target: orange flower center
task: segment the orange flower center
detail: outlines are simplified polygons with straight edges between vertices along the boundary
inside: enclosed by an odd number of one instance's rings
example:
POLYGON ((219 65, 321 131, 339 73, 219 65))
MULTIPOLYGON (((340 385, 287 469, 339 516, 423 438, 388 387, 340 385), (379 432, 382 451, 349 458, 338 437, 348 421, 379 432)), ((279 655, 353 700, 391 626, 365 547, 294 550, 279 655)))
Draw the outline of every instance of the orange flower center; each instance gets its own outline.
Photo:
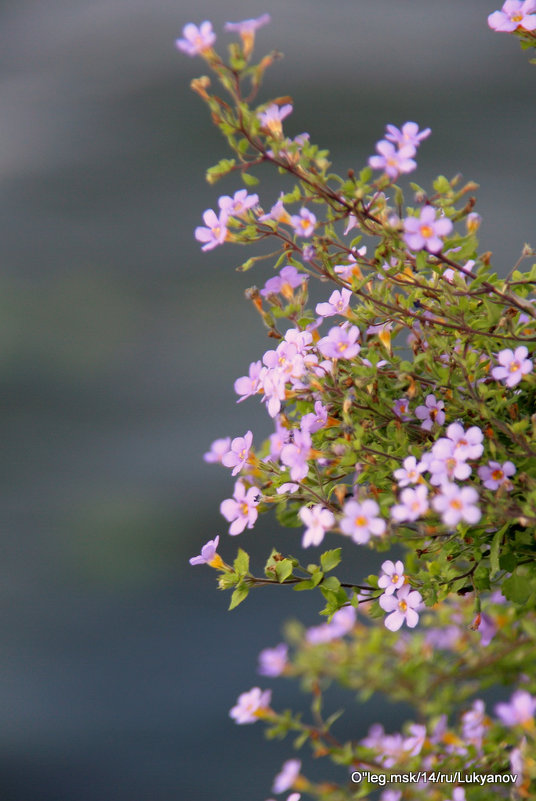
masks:
POLYGON ((433 228, 429 225, 425 224, 420 227, 420 232, 422 237, 426 239, 432 237, 434 233, 433 228))
POLYGON ((367 525, 367 518, 363 516, 357 516, 355 520, 355 525, 359 527, 363 527, 367 525))
POLYGON ((399 608, 402 612, 405 612, 407 610, 408 606, 407 602, 405 600, 401 600, 398 604, 399 608))
POLYGON ((497 481, 501 480, 504 476, 503 470, 497 469, 493 471, 491 475, 492 479, 497 481))

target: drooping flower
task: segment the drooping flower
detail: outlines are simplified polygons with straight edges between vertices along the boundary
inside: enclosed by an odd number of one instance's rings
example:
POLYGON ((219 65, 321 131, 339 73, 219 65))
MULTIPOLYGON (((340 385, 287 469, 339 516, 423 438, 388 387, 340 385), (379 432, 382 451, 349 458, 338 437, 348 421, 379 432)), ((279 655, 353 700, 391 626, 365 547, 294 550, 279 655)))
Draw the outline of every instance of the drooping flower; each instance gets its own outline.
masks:
POLYGON ((228 452, 230 447, 231 441, 230 437, 215 439, 211 445, 209 450, 203 456, 204 461, 208 463, 221 463, 224 454, 228 452))
POLYGON ((446 526, 453 527, 462 521, 472 524, 477 523, 481 517, 481 512, 477 505, 478 499, 478 492, 472 487, 461 487, 452 483, 446 482, 441 487, 441 494, 437 495, 432 501, 432 505, 435 510, 441 514, 442 521, 446 526))
POLYGON ((219 536, 216 536, 216 538, 207 542, 204 546, 202 546, 200 554, 189 559, 190 565, 208 564, 213 567, 219 567, 223 566, 223 562, 221 558, 217 553, 217 549, 219 542, 219 536))
POLYGON ((444 237, 450 233, 452 229, 452 223, 448 218, 444 217, 436 218, 436 209, 429 205, 421 210, 419 217, 408 217, 404 219, 404 240, 410 250, 417 251, 425 249, 434 254, 439 252, 443 245, 442 237, 444 237))
POLYGON ((254 723, 260 717, 264 716, 269 709, 271 698, 271 690, 262 691, 259 687, 253 687, 249 692, 243 693, 238 697, 237 704, 230 710, 229 715, 239 724, 254 723))
POLYGON ((503 723, 507 726, 520 726, 528 728, 533 726, 536 709, 536 698, 532 696, 526 690, 516 690, 511 697, 510 702, 497 704, 494 709, 496 714, 503 723))
POLYGON ((515 386, 522 380, 523 376, 529 373, 533 370, 533 364, 531 360, 527 358, 528 354, 528 349, 524 346, 520 346, 514 350, 508 349, 501 350, 497 356, 499 365, 493 368, 491 372, 493 377, 499 381, 503 381, 507 387, 511 387, 515 386))
POLYGON ((504 462, 502 465, 495 461, 491 461, 487 464, 478 468, 478 474, 485 487, 492 490, 495 490, 504 485, 507 489, 511 489, 512 485, 508 478, 516 473, 515 465, 509 461, 504 462))
POLYGON ((340 522, 341 531, 351 537, 353 541, 359 544, 365 544, 369 541, 371 536, 380 536, 385 532, 386 524, 384 520, 378 516, 380 511, 378 504, 373 499, 367 499, 362 502, 355 500, 351 500, 346 503, 343 508, 344 516, 340 522))
POLYGON ((506 0, 502 7, 502 9, 494 12, 488 16, 488 23, 489 27, 498 32, 512 32, 520 28, 529 31, 536 30, 536 3, 532 0, 506 0))
POLYGON ((235 483, 233 498, 225 499, 220 506, 220 512, 231 525, 229 529, 229 534, 234 536, 240 534, 247 527, 251 529, 257 519, 258 515, 257 509, 259 492, 258 488, 253 486, 246 490, 245 486, 240 480, 235 483))
POLYGON ((415 153, 415 148, 411 145, 405 145, 397 149, 391 142, 383 140, 376 143, 376 150, 379 155, 370 156, 368 162, 373 169, 383 170, 387 176, 393 180, 397 178, 399 174, 406 174, 416 169, 417 164, 412 157, 415 153))
POLYGON ((383 610, 389 613, 384 621, 384 625, 391 631, 398 631, 405 622, 409 628, 413 628, 417 625, 419 618, 418 610, 422 603, 422 597, 418 591, 411 589, 410 585, 405 585, 395 594, 388 595, 385 593, 379 598, 379 603, 383 610))
POLYGON ((218 217, 212 209, 208 209, 203 214, 203 219, 206 227, 200 226, 196 227, 195 232, 195 239, 203 244, 202 250, 207 251, 213 249, 224 242, 228 234, 228 230, 226 226, 227 220, 227 214, 223 209, 218 217))
POLYGON ((262 128, 269 132, 273 137, 280 137, 282 134, 282 122, 293 110, 291 104, 286 104, 280 107, 276 104, 272 103, 263 111, 258 113, 258 117, 262 128))
POLYGON ((435 395, 429 394, 425 400, 425 405, 418 406, 415 410, 415 415, 422 421, 421 426, 424 430, 430 431, 434 424, 441 425, 445 422, 444 403, 445 402, 436 400, 435 395))
POLYGON ((271 18, 269 14, 266 13, 255 19, 248 19, 238 22, 229 22, 225 23, 224 30, 231 32, 236 32, 240 35, 243 44, 245 57, 248 58, 252 51, 254 46, 255 34, 257 30, 270 22, 271 18))
POLYGON ((333 527, 335 523, 335 519, 331 511, 327 509, 320 504, 316 504, 310 508, 306 506, 302 507, 299 511, 299 516, 302 521, 307 527, 302 540, 302 547, 306 548, 311 545, 320 545, 326 532, 333 527))
POLYGON ((302 207, 298 215, 291 215, 290 222, 297 236, 308 237, 313 235, 316 223, 316 217, 308 208, 302 207))
POLYGON ((229 450, 222 458, 222 464, 227 467, 233 467, 232 476, 236 475, 246 464, 250 455, 250 451, 253 437, 251 430, 248 430, 243 437, 237 437, 233 439, 229 450))
POLYGON ((391 560, 387 560, 382 563, 381 568, 383 571, 378 580, 378 586, 382 589, 386 595, 391 595, 403 586, 405 581, 404 568, 402 561, 398 560, 394 564, 391 560))
POLYGON ((265 676, 276 677, 282 674, 288 662, 288 645, 281 643, 274 648, 268 648, 261 651, 258 658, 259 660, 258 673, 265 676))
POLYGON ((301 768, 301 761, 297 759, 291 759, 284 763, 281 770, 274 780, 272 791, 277 794, 284 792, 291 788, 299 775, 301 768))
POLYGON ((202 54, 210 49, 216 40, 216 36, 213 31, 211 22, 205 20, 198 28, 195 24, 191 23, 186 24, 183 29, 183 39, 177 39, 175 43, 178 49, 191 56, 202 54))

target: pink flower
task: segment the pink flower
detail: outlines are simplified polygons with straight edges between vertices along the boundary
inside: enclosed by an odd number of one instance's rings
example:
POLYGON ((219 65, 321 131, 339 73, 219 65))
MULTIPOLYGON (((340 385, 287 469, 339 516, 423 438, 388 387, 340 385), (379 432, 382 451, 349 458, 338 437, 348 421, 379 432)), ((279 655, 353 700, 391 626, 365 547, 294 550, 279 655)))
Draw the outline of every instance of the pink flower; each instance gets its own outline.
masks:
POLYGON ((258 491, 257 487, 253 486, 246 490, 245 485, 240 481, 236 481, 234 490, 233 498, 222 501, 220 508, 221 513, 227 521, 231 523, 229 530, 229 534, 233 536, 240 534, 246 527, 252 529, 258 515, 256 507, 258 504, 258 491))
POLYGON ((300 209, 299 215, 291 215, 290 222, 297 236, 308 237, 313 235, 316 223, 316 216, 306 208, 304 207, 300 209))
POLYGON ((402 491, 400 498, 401 503, 396 505, 391 508, 391 517, 398 522, 409 521, 414 521, 423 515, 428 511, 429 506, 427 498, 428 491, 426 486, 421 485, 415 488, 407 488, 402 491))
POLYGON ((302 540, 302 547, 306 548, 311 545, 320 545, 323 540, 325 532, 333 527, 335 523, 335 518, 331 512, 320 504, 316 504, 310 508, 308 507, 302 507, 299 511, 299 516, 302 521, 307 527, 302 540))
POLYGON ((288 298, 292 295, 292 290, 302 285, 303 282, 308 280, 308 275, 301 273, 292 265, 287 265, 280 271, 279 275, 268 279, 264 287, 259 293, 264 297, 273 294, 281 293, 288 298))
POLYGON ((191 565, 208 564, 215 562, 214 566, 218 566, 223 562, 216 552, 219 541, 219 535, 214 540, 208 541, 201 549, 200 555, 190 558, 189 562, 191 565))
POLYGON ((478 468, 478 474, 484 485, 487 489, 495 490, 504 485, 510 490, 512 486, 508 478, 516 473, 516 469, 513 463, 509 461, 502 464, 491 460, 488 465, 482 466, 478 468))
POLYGON ((462 726, 462 736, 469 744, 474 745, 479 751, 482 745, 482 741, 488 724, 485 713, 485 705, 482 700, 478 699, 473 702, 471 708, 461 716, 462 726))
POLYGON ((536 3, 532 0, 506 0, 500 11, 496 11, 488 16, 488 23, 489 27, 498 32, 512 32, 519 28, 529 31, 536 30, 536 12, 536 3))
POLYGON ((371 499, 367 499, 361 503, 355 500, 351 500, 346 503, 343 509, 344 515, 340 523, 341 532, 351 537, 355 543, 364 544, 368 542, 371 536, 380 536, 385 532, 386 524, 384 520, 378 516, 380 511, 377 503, 371 499))
POLYGON ((246 189, 236 191, 232 198, 229 196, 221 196, 218 201, 219 208, 228 216, 235 216, 242 217, 246 215, 248 211, 257 206, 260 197, 256 194, 248 195, 246 189))
POLYGON ((500 703, 495 706, 495 713, 506 726, 520 726, 529 727, 534 721, 534 716, 536 712, 536 698, 530 695, 527 691, 521 690, 517 690, 512 696, 509 703, 500 703))
POLYGON ((420 131, 417 123, 409 121, 403 124, 401 130, 389 123, 386 127, 385 139, 396 144, 401 148, 410 145, 415 149, 420 145, 421 141, 428 137, 431 133, 431 129, 427 128, 420 131))
POLYGON ((482 454, 484 449, 482 444, 483 438, 483 434, 481 430, 478 426, 472 426, 465 431, 463 427, 460 423, 455 422, 448 426, 446 433, 446 437, 454 443, 454 449, 458 456, 463 459, 478 459, 482 454))
POLYGON ((308 460, 312 444, 310 435, 308 431, 302 431, 298 429, 294 431, 294 437, 292 442, 284 446, 281 452, 280 458, 282 463, 290 468, 290 476, 293 482, 298 482, 302 480, 307 476, 309 469, 308 460))
POLYGON ((306 639, 310 644, 315 645, 325 643, 341 637, 350 632, 355 625, 356 617, 356 609, 349 605, 338 610, 333 616, 332 620, 328 623, 323 624, 319 626, 309 628, 306 633, 306 639))
POLYGON ((254 687, 249 692, 243 693, 238 697, 238 702, 230 711, 230 716, 239 724, 255 723, 257 719, 265 714, 269 710, 269 706, 271 699, 271 690, 261 691, 259 687, 254 687))
POLYGON ((272 791, 277 794, 284 792, 291 788, 299 775, 301 768, 301 761, 297 759, 291 759, 284 763, 280 772, 275 778, 273 784, 272 791))
POLYGON ((436 401, 435 395, 429 394, 425 400, 425 405, 418 406, 415 410, 415 414, 418 419, 422 420, 421 427, 426 430, 430 431, 435 422, 438 425, 442 425, 445 420, 444 405, 443 401, 436 401))
POLYGON ((229 451, 231 441, 230 437, 217 439, 210 445, 210 450, 203 455, 204 461, 208 463, 221 463, 223 455, 229 451))
POLYGON ((425 469, 425 465, 421 462, 417 463, 416 457, 412 456, 408 456, 403 463, 403 467, 395 470, 393 474, 398 484, 401 488, 411 484, 415 484, 419 482, 422 473, 425 469))
POLYGON ((257 393, 261 385, 263 369, 261 362, 257 361, 250 364, 248 376, 243 376, 237 379, 234 383, 234 390, 240 397, 237 402, 238 403, 257 393))
POLYGON ((274 103, 270 105, 263 111, 258 113, 258 117, 262 128, 269 132, 273 137, 280 137, 282 134, 282 122, 293 110, 291 104, 284 104, 281 108, 274 103))
POLYGON ((472 524, 476 524, 481 519, 481 513, 477 505, 478 497, 477 491, 471 487, 465 487, 461 488, 457 485, 452 483, 444 483, 441 488, 441 494, 435 497, 432 502, 433 509, 441 514, 442 521, 446 526, 453 527, 462 521, 472 524))
POLYGON ((440 438, 434 445, 430 454, 427 454, 426 464, 426 468, 431 474, 430 482, 434 485, 438 486, 447 481, 458 480, 465 480, 471 473, 471 466, 466 462, 464 456, 456 450, 454 442, 446 438, 440 438))
POLYGON ((529 373, 533 370, 533 364, 531 360, 527 358, 528 354, 528 349, 524 346, 518 346, 514 352, 510 349, 505 349, 499 352, 497 358, 500 365, 492 368, 492 375, 496 380, 504 382, 506 386, 511 387, 515 386, 522 380, 523 376, 529 373))
POLYGON ((436 219, 436 211, 433 207, 428 205, 421 210, 419 217, 408 217, 404 219, 404 240, 410 250, 415 251, 426 249, 431 253, 437 253, 441 250, 443 243, 441 238, 449 234, 452 229, 452 222, 446 217, 436 219))
POLYGON ((284 193, 282 192, 279 199, 271 208, 269 213, 259 216, 259 222, 265 222, 273 220, 273 221, 288 224, 290 224, 290 216, 284 207, 282 198, 284 193))
POLYGON ((336 289, 331 295, 328 302, 318 303, 315 308, 316 314, 322 317, 326 317, 333 316, 337 314, 344 315, 348 307, 352 294, 351 290, 344 288, 340 291, 336 289))
POLYGON ((418 591, 412 591, 410 585, 405 585, 395 594, 388 595, 384 594, 379 598, 379 603, 383 610, 389 613, 384 621, 384 625, 391 631, 398 631, 405 621, 409 628, 414 628, 417 624, 419 619, 418 610, 422 603, 422 597, 418 591))
POLYGON ((414 170, 418 164, 411 158, 415 153, 415 148, 411 145, 405 145, 398 149, 391 143, 382 139, 376 145, 376 149, 379 155, 371 156, 368 161, 369 165, 374 169, 381 169, 392 179, 396 179, 398 175, 408 173, 414 170))
POLYGON ((386 560, 381 566, 382 571, 383 571, 378 580, 378 586, 382 589, 386 595, 391 595, 403 586, 405 581, 403 562, 399 560, 395 563, 390 560, 386 560))
POLYGON ((233 32, 238 32, 240 35, 253 33, 257 30, 270 22, 271 18, 269 14, 265 13, 258 18, 252 19, 248 19, 235 23, 229 22, 225 23, 224 28, 226 31, 233 32))
POLYGON ((224 242, 228 234, 228 230, 226 226, 227 218, 226 213, 222 210, 218 218, 212 209, 208 209, 203 213, 203 217, 206 227, 198 226, 195 230, 195 239, 200 242, 204 243, 202 249, 204 251, 211 250, 224 242))
POLYGON ((343 358, 348 359, 354 358, 360 352, 360 346, 356 343, 359 336, 359 330, 357 326, 353 325, 348 327, 346 323, 345 325, 331 328, 327 336, 320 339, 317 345, 319 351, 325 358, 339 359, 343 358))
POLYGON ((180 50, 191 56, 202 54, 211 48, 215 41, 216 37, 212 28, 212 24, 208 21, 203 21, 199 28, 193 23, 189 23, 183 27, 183 39, 177 39, 175 43, 180 50))
POLYGON ((275 677, 280 676, 283 672, 288 662, 288 648, 286 644, 281 643, 274 648, 262 650, 259 654, 259 665, 258 670, 259 674, 266 676, 275 677))
POLYGON ((232 476, 236 475, 246 464, 250 455, 250 451, 253 437, 251 430, 248 430, 244 436, 232 439, 230 450, 222 456, 222 464, 227 467, 233 467, 232 476))
POLYGON ((315 433, 326 425, 328 415, 328 411, 321 401, 315 401, 314 411, 304 415, 301 420, 301 429, 310 433, 315 433))

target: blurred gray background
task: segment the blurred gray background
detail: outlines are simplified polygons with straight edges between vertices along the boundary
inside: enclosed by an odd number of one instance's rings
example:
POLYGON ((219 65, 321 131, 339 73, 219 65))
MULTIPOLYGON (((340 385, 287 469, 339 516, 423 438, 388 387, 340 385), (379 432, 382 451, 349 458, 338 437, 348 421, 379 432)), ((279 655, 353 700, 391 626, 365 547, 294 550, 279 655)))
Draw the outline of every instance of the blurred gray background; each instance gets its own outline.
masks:
MULTIPOLYGON (((258 593, 232 614, 226 612, 228 597, 216 591, 211 569, 189 567, 187 559, 219 531, 223 556, 231 559, 239 543, 263 556, 273 545, 297 551, 300 531, 278 531, 272 520, 232 541, 217 508, 234 484, 227 471, 203 464, 202 455, 214 438, 255 428, 256 440, 271 432, 270 422, 255 400, 236 406, 232 383, 270 345, 242 291, 252 283, 265 283, 268 266, 243 276, 232 270, 246 255, 233 245, 202 254, 192 235, 204 209, 216 205, 218 195, 239 188, 232 179, 213 188, 204 183, 204 169, 227 153, 200 100, 189 91, 189 80, 205 71, 202 61, 181 55, 173 46, 185 23, 212 19, 221 45, 231 39, 221 32, 223 23, 271 12, 273 24, 259 32, 257 53, 279 48, 286 57, 271 70, 261 98, 290 93, 296 109, 285 125, 290 136, 305 131, 331 151, 335 169, 361 168, 388 124, 415 120, 434 131, 421 148, 415 180, 425 186, 439 172, 478 180, 483 248, 493 250, 496 269, 507 272, 534 233, 534 92, 536 72, 513 38, 488 31, 485 17, 495 9, 493 0, 331 0, 199 0, 4 0, 0 4, 0 111, 1 129, 0 170, 0 357, 2 457, 0 620, 1 666, 0 797, 4 801, 229 801, 267 799, 272 779, 291 746, 264 742, 261 727, 236 727, 227 716, 238 694, 256 684, 274 687, 275 706, 293 703, 297 688, 281 680, 264 680, 255 673, 258 650, 277 644, 292 602, 307 624, 316 623, 317 600, 288 592, 258 593)), ((348 711, 341 731, 360 737, 378 713, 378 704, 348 711)), ((266 209, 279 193, 277 175, 260 187, 266 209)), ((378 564, 360 554, 351 567, 359 575, 378 564)), ((386 727, 397 725, 402 709, 384 712, 386 727)))

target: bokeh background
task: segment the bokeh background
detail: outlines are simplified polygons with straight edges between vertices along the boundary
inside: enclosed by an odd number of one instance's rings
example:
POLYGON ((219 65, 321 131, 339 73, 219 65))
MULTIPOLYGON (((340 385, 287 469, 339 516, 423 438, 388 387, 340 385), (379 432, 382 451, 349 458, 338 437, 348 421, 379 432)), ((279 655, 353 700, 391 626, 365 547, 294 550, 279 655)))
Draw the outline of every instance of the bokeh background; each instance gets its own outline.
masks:
MULTIPOLYGON (((285 127, 291 136, 304 131, 331 150, 335 169, 361 168, 387 124, 415 120, 434 131, 421 148, 415 180, 426 186, 437 173, 461 173, 480 182, 481 241, 501 273, 511 269, 525 240, 534 242, 534 90, 536 74, 513 38, 488 31, 486 20, 495 0, 246 0, 3 0, 0 4, 0 249, 0 424, 2 432, 0 574, 0 797, 5 801, 248 801, 265 798, 288 747, 264 741, 260 727, 235 727, 227 715, 238 694, 257 683, 273 686, 276 706, 295 703, 296 688, 281 680, 266 681, 255 675, 257 651, 278 643, 283 622, 290 612, 316 624, 317 602, 301 594, 260 592, 231 614, 209 568, 189 568, 188 558, 219 531, 224 557, 232 558, 238 541, 228 538, 217 508, 234 484, 226 470, 205 465, 201 456, 214 438, 255 429, 257 439, 271 432, 270 421, 254 400, 236 406, 232 383, 269 345, 243 291, 250 284, 266 281, 268 266, 243 276, 232 269, 245 255, 232 245, 203 255, 192 235, 204 209, 237 187, 232 180, 213 188, 204 183, 204 169, 227 153, 188 82, 205 70, 201 61, 181 55, 173 46, 185 22, 211 19, 219 33, 224 23, 271 12, 273 23, 258 34, 258 52, 280 48, 286 57, 272 68, 261 98, 290 93, 296 106, 285 127)), ((242 537, 247 548, 264 555, 272 545, 297 550, 300 531, 280 532, 270 520, 242 537)), ((342 730, 359 737, 380 712, 389 729, 404 711, 377 706, 349 708, 342 730)), ((278 195, 277 176, 262 184, 261 195, 267 209, 278 195)), ((359 575, 370 566, 361 553, 353 565, 359 575)))

